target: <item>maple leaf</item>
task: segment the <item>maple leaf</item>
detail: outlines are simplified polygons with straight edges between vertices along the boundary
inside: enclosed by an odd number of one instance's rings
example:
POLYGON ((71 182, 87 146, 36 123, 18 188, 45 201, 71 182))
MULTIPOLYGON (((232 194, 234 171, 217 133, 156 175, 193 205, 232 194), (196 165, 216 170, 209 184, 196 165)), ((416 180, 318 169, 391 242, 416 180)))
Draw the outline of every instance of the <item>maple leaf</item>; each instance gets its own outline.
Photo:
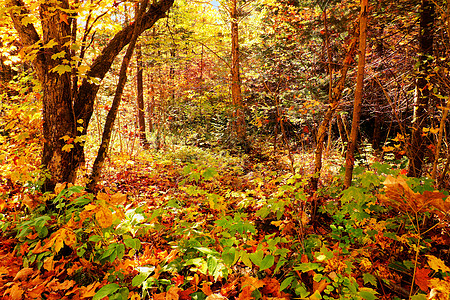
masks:
POLYGON ((220 294, 212 294, 208 296, 208 298, 207 296, 205 300, 224 300, 228 299, 220 294))
POLYGON ((426 255, 428 259, 428 264, 434 271, 439 272, 439 269, 443 271, 441 272, 450 272, 450 268, 445 265, 444 261, 434 256, 430 255, 426 255))
POLYGON ((264 284, 265 284, 261 291, 262 294, 265 295, 271 294, 276 297, 278 297, 280 294, 280 284, 276 278, 271 278, 267 277, 263 279, 264 284))
POLYGON ((68 25, 69 25, 68 19, 68 15, 64 13, 61 13, 60 16, 60 23, 64 22, 65 23, 68 25))
POLYGON ((416 269, 415 282, 420 289, 425 292, 428 291, 429 281, 431 278, 428 276, 431 271, 430 269, 424 268, 418 268, 416 269))
POLYGON ((237 299, 242 300, 246 300, 254 298, 251 295, 253 291, 265 285, 264 281, 258 279, 253 277, 245 276, 242 280, 241 284, 242 288, 242 292, 239 295, 237 299))

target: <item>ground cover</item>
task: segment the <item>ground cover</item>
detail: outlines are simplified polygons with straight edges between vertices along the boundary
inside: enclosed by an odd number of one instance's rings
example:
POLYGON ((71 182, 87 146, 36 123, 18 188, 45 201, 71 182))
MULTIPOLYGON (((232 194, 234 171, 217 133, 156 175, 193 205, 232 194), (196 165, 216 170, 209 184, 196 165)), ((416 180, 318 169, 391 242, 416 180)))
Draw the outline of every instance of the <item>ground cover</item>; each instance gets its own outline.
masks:
POLYGON ((375 162, 355 168, 355 185, 342 192, 342 176, 337 172, 324 175, 324 186, 317 194, 310 193, 306 157, 295 163, 304 165, 297 174, 291 174, 284 158, 275 161, 267 155, 248 156, 181 146, 162 153, 144 151, 139 157, 111 159, 99 191, 87 193, 82 186, 59 185, 53 193, 42 195, 30 185, 15 185, 6 179, 2 181, 1 199, 0 294, 3 299, 296 299, 427 299, 448 299, 450 288, 449 248, 449 203, 444 192, 434 191, 431 181, 405 178, 399 165, 375 162))

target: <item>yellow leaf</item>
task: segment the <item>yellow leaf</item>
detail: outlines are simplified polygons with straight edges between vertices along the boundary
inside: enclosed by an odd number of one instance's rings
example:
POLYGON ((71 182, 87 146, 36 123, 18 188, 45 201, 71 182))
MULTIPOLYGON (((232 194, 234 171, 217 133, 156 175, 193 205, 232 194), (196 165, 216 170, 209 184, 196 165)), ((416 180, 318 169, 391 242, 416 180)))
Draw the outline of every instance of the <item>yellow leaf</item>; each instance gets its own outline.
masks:
POLYGON ((433 134, 437 134, 439 132, 439 128, 438 127, 436 128, 430 128, 430 132, 433 134))
POLYGON ((107 193, 99 192, 96 197, 97 197, 98 200, 106 202, 109 202, 110 197, 107 193))
POLYGON ((112 225, 113 217, 112 213, 109 209, 105 207, 101 207, 96 213, 96 218, 101 228, 106 228, 112 225))
POLYGON ((96 210, 97 208, 97 206, 93 204, 89 204, 85 206, 84 209, 86 211, 96 210))
POLYGON ((428 258, 428 264, 434 271, 438 272, 439 270, 439 269, 443 271, 441 272, 450 272, 450 268, 445 265, 444 261, 434 256, 430 255, 426 255, 428 258))
POLYGON ((76 235, 73 231, 65 229, 64 230, 65 238, 64 242, 67 246, 71 246, 75 244, 76 242, 76 235))
POLYGON ((70 152, 73 147, 74 149, 74 145, 72 144, 67 144, 62 147, 62 151, 69 152, 70 152))
POLYGON ((66 183, 57 183, 55 187, 55 194, 57 195, 63 190, 66 188, 66 183))
POLYGON ((111 204, 113 205, 117 205, 124 204, 126 202, 127 196, 126 194, 123 194, 119 192, 111 196, 110 201, 111 204))

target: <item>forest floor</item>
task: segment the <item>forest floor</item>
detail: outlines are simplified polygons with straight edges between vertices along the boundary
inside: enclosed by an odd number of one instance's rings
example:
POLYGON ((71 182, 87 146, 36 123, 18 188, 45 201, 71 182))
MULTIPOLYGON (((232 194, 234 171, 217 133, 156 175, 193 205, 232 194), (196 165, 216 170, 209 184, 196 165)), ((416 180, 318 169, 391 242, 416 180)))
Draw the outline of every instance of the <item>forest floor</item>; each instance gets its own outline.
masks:
POLYGON ((53 194, 42 195, 28 187, 5 184, 1 187, 4 201, 0 203, 0 299, 208 299, 403 299, 450 299, 450 229, 448 212, 450 205, 444 194, 433 190, 426 181, 411 181, 401 176, 402 170, 394 165, 374 162, 355 169, 355 185, 342 193, 342 179, 338 173, 342 160, 338 155, 325 163, 321 177, 323 186, 317 193, 312 194, 309 188, 313 157, 295 154, 296 175, 290 173, 291 163, 286 155, 231 156, 227 152, 204 150, 192 147, 184 147, 163 153, 143 152, 137 157, 118 157, 109 161, 100 189, 95 195, 86 193, 81 186, 59 185, 53 194))

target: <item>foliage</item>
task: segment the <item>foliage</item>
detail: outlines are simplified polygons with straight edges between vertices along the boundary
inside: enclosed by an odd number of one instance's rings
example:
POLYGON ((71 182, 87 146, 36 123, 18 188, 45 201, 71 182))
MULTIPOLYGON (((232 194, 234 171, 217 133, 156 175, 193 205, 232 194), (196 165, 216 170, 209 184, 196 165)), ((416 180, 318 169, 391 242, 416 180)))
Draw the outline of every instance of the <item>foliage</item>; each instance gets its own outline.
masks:
POLYGON ((182 148, 168 155, 151 155, 140 161, 141 168, 125 168, 126 176, 116 179, 116 184, 95 195, 86 193, 82 187, 61 185, 53 193, 14 203, 4 202, 0 228, 3 232, 2 253, 6 263, 1 265, 3 287, 0 291, 9 298, 32 297, 39 291, 50 297, 86 297, 118 299, 154 297, 193 299, 204 299, 208 297, 235 297, 241 299, 272 297, 287 299, 291 297, 375 299, 379 297, 407 297, 403 291, 411 289, 413 295, 431 293, 446 293, 450 272, 439 250, 450 242, 445 231, 448 225, 448 203, 444 194, 430 191, 426 185, 411 181, 414 191, 400 175, 402 171, 391 165, 375 163, 367 173, 363 168, 356 169, 355 184, 337 197, 330 197, 340 185, 341 180, 337 176, 335 182, 322 190, 321 223, 312 223, 310 212, 311 195, 305 190, 308 180, 304 176, 268 171, 264 165, 253 164, 244 174, 241 161, 224 154, 214 154, 195 148, 182 148), (439 217, 425 228, 422 223, 436 213, 439 217), (33 208, 28 212, 14 209, 26 205, 33 208), (49 287, 46 282, 56 279, 59 283, 49 287))

